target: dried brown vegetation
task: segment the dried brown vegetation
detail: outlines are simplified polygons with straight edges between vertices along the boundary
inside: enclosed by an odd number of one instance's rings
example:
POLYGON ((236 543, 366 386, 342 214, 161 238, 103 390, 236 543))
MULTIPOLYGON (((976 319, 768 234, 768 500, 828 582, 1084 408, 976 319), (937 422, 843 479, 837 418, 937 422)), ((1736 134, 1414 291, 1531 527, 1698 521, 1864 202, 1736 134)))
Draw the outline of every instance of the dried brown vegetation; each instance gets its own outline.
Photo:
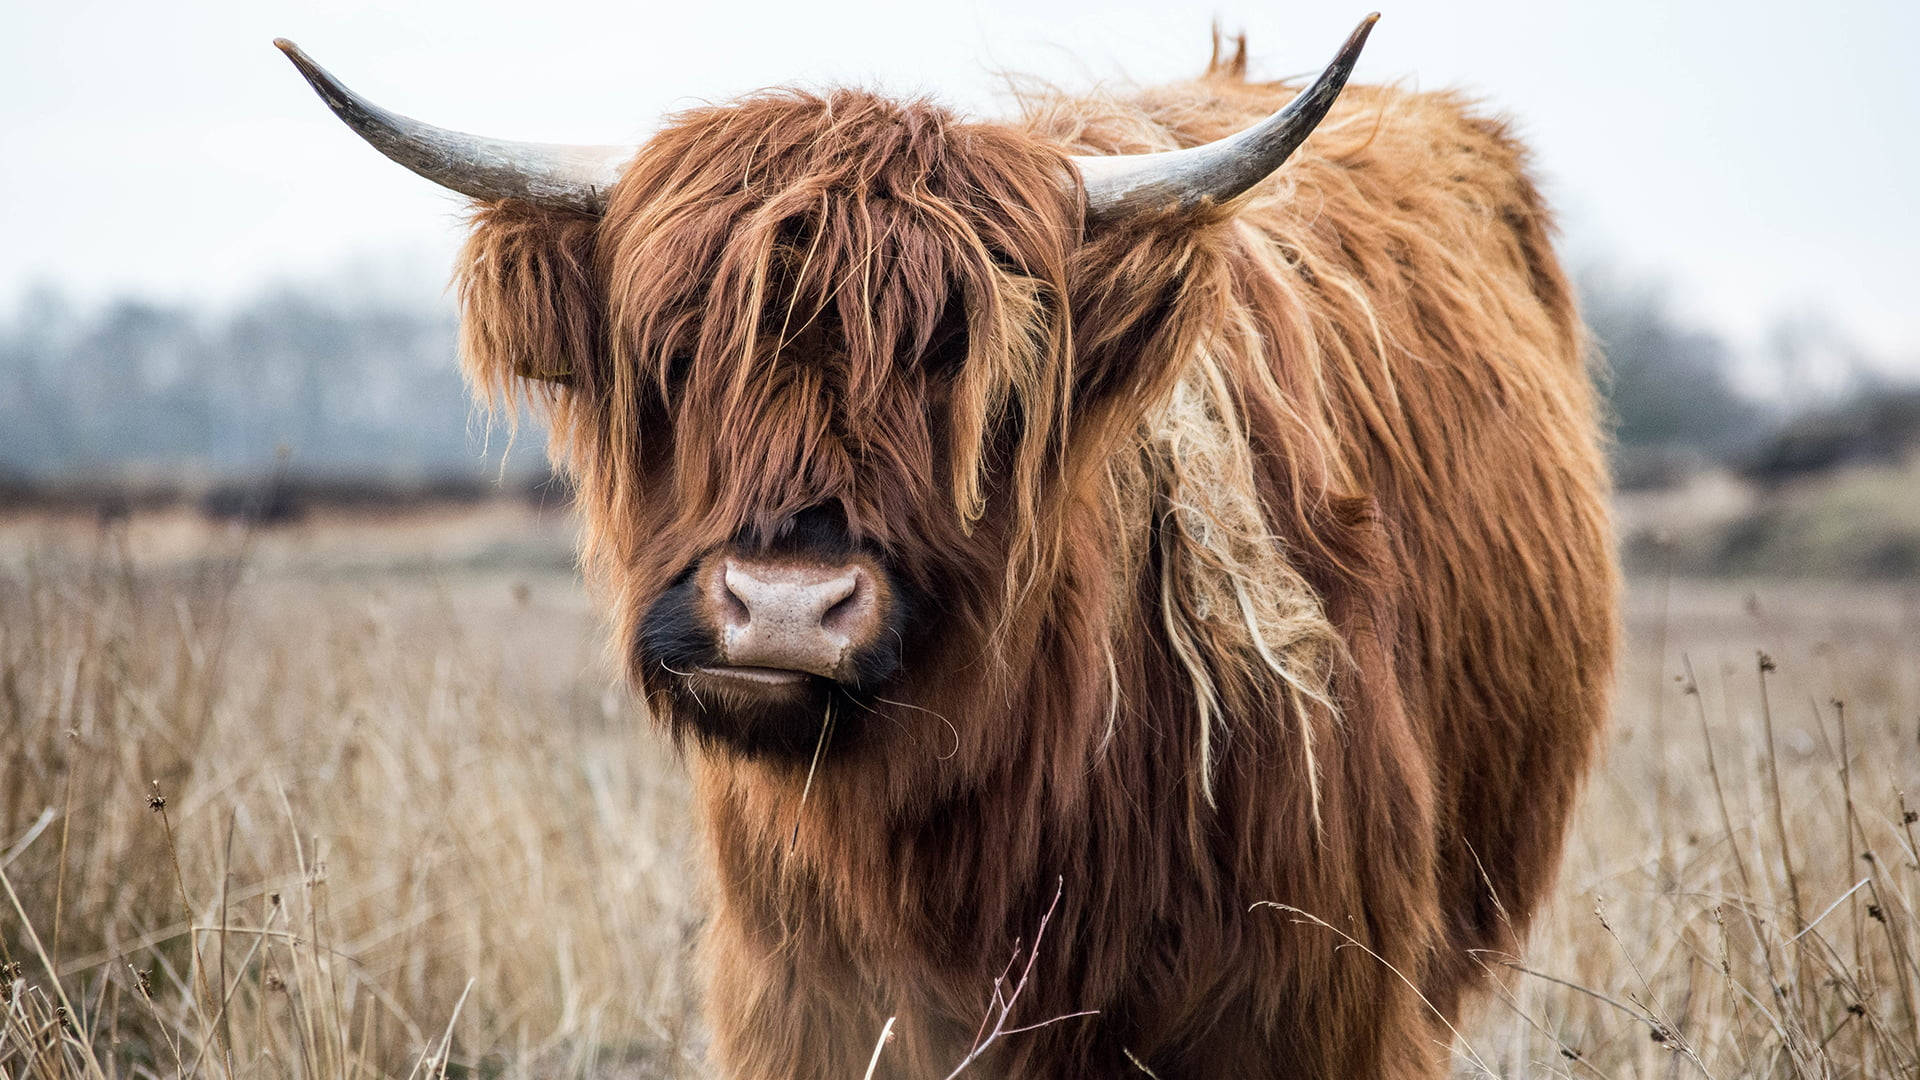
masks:
MULTIPOLYGON (((687 946, 700 912, 684 777, 655 734, 627 710, 578 585, 568 576, 445 564, 447 537, 475 532, 474 521, 394 528, 387 571, 363 561, 370 525, 330 548, 326 535, 199 538, 214 557, 127 560, 164 547, 137 517, 133 537, 8 527, 0 578, 0 962, 6 969, 0 1076, 146 1076, 701 1075, 687 946)), ((1920 771, 1920 596, 1769 584, 1749 589, 1653 582, 1635 588, 1613 743, 1576 820, 1556 900, 1538 916, 1527 955, 1477 957, 1503 982, 1453 1048, 1460 1075, 1793 1077, 1912 1076, 1920 1059, 1920 884, 1910 790, 1920 771)), ((502 535, 528 531, 502 513, 488 520, 502 535)), ((1013 1010, 1005 1034, 1040 1018, 1013 1010)))
MULTIPOLYGON (((0 1075, 437 1076, 448 1041, 469 1065, 501 1059, 540 1073, 598 1073, 613 1062, 644 1061, 649 1076, 692 1054, 683 942, 690 931, 683 779, 598 673, 596 636, 570 576, 537 575, 476 594, 458 581, 409 568, 367 580, 364 564, 314 556, 297 577, 268 571, 258 585, 239 585, 243 563, 225 558, 134 569, 118 553, 162 546, 152 531, 126 542, 106 533, 93 557, 25 560, 0 576, 0 762, 0 862, 21 910, 0 895, 0 947, 22 975, 0 1050, 0 1075), (67 1001, 87 1038, 62 1043, 48 1024, 67 1001)), ((227 540, 216 551, 270 564, 290 553, 227 540)))

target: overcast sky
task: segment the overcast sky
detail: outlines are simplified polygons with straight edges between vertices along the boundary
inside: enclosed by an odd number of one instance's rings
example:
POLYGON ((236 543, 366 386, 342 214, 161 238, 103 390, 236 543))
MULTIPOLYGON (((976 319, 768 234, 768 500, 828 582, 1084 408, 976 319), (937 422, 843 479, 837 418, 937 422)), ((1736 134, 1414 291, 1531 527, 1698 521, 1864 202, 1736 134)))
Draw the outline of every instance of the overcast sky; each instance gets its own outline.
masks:
MULTIPOLYGON (((284 34, 375 101, 435 123, 504 137, 592 142, 642 139, 664 111, 769 85, 847 82, 936 96, 977 114, 995 111, 999 70, 1035 73, 1072 87, 1103 79, 1159 80, 1192 73, 1205 61, 1209 19, 1249 31, 1256 73, 1280 76, 1318 69, 1369 3, 1214 3, 1180 0, 963 0, 947 3, 745 0, 724 4, 461 0, 299 3, 270 0, 12 2, 0 16, 0 301, 39 280, 91 299, 126 290, 167 298, 237 299, 278 278, 350 275, 368 288, 439 289, 457 239, 461 204, 378 156, 332 119, 269 41, 284 34)), ((1526 0, 1377 0, 1384 12, 1356 78, 1468 89, 1520 121, 1566 223, 1572 259, 1608 255, 1631 270, 1664 277, 1681 307, 1750 342, 1784 314, 1825 309, 1875 351, 1920 372, 1920 217, 1914 206, 1920 183, 1920 5, 1912 0, 1623 0, 1575 5, 1526 0)))

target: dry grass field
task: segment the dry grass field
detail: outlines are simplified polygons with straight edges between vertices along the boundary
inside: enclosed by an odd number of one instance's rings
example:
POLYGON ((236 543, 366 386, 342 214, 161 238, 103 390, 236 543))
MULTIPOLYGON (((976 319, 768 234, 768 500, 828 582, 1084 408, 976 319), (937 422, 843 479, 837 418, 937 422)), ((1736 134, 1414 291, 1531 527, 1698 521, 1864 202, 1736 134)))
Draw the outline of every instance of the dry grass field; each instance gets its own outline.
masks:
MULTIPOLYGON (((568 564, 569 529, 561 515, 500 506, 394 518, 325 516, 260 534, 158 513, 104 526, 89 520, 0 519, 0 1038, 0 1077, 699 1076, 701 1051, 690 947, 703 906, 682 768, 611 678, 597 622, 568 564)), ((1920 1070, 1920 588, 1640 580, 1632 589, 1615 728, 1568 847, 1560 889, 1524 956, 1483 956, 1497 993, 1464 1026, 1452 1050, 1459 1076, 1902 1077, 1920 1070)))

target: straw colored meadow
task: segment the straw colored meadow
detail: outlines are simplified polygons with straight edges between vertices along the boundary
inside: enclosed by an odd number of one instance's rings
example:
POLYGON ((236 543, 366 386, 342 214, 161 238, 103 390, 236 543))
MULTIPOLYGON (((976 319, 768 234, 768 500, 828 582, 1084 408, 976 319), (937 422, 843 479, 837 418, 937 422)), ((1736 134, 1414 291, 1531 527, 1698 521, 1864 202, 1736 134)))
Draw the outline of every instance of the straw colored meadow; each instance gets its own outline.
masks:
MULTIPOLYGON (((506 503, 439 511, 316 515, 273 530, 211 525, 177 510, 116 519, 0 517, 0 1077, 202 1077, 701 1076, 694 953, 704 903, 683 767, 613 678, 600 627, 572 570, 565 514, 506 503)), ((1920 1071, 1920 588, 1693 582, 1654 572, 1632 584, 1612 741, 1568 844, 1560 888, 1522 956, 1482 956, 1494 991, 1464 1025, 1451 1050, 1459 1076, 1896 1077, 1920 1071)))

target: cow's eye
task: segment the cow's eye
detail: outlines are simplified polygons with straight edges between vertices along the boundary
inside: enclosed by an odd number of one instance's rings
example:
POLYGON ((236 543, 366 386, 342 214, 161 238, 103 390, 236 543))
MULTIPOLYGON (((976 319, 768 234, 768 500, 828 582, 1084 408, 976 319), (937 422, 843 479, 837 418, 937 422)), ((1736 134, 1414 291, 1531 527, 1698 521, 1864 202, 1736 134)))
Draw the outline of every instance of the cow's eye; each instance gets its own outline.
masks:
POLYGON ((950 377, 958 373, 965 361, 968 351, 969 338, 965 326, 960 324, 937 335, 929 344, 922 362, 927 371, 938 376, 950 377))
POLYGON ((666 400, 674 401, 680 398, 690 377, 693 360, 692 353, 675 353, 670 357, 665 371, 662 389, 666 400))
POLYGON ((922 366, 925 371, 938 377, 950 378, 957 374, 963 365, 969 350, 969 337, 964 304, 955 296, 950 297, 938 322, 929 338, 927 347, 922 354, 922 366))

